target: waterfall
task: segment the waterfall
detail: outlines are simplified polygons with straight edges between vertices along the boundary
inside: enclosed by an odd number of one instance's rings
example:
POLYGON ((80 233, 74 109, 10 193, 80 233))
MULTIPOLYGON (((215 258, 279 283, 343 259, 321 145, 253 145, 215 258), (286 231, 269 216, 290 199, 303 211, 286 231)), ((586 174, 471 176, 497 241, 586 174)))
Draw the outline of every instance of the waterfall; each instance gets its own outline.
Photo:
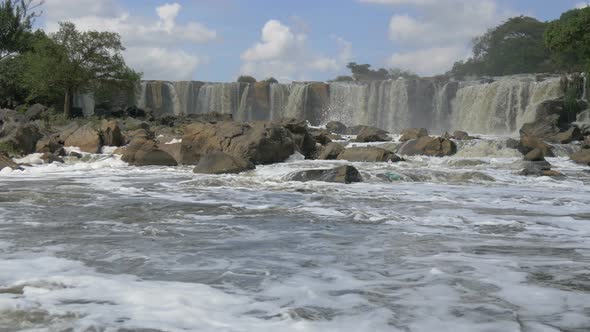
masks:
POLYGON ((525 123, 533 119, 536 106, 543 101, 558 98, 563 95, 559 86, 559 79, 555 78, 537 82, 531 77, 516 77, 503 79, 489 83, 478 84, 468 83, 460 87, 453 103, 453 117, 454 129, 466 130, 476 133, 484 133, 511 134, 515 132, 525 123))
POLYGON ((366 107, 367 93, 366 85, 354 83, 332 83, 330 86, 330 90, 329 105, 324 116, 325 122, 330 121, 339 121, 347 125, 368 124, 368 112, 366 107))
POLYGON ((294 83, 291 87, 291 91, 284 112, 283 117, 287 117, 301 119, 305 119, 307 101, 308 87, 306 84, 294 83))
POLYGON ((198 102, 197 113, 206 113, 213 112, 229 114, 237 114, 239 109, 241 99, 240 90, 240 83, 206 83, 200 87, 198 94, 198 102))
POLYGON ((284 84, 274 83, 270 85, 270 116, 269 120, 277 120, 281 118, 285 112, 289 101, 290 91, 290 85, 284 84))

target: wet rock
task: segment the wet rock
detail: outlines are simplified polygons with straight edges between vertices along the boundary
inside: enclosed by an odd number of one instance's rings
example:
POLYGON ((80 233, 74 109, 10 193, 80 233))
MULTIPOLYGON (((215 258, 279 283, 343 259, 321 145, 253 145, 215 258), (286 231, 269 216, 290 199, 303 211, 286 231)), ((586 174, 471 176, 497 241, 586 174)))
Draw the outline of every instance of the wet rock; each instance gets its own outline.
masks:
POLYGON ((521 143, 517 140, 510 138, 506 141, 506 147, 512 149, 518 149, 520 144, 521 143))
POLYGON ((289 118, 285 118, 276 123, 291 132, 291 138, 295 144, 296 150, 306 157, 306 159, 312 159, 316 154, 316 142, 312 135, 308 130, 308 127, 306 121, 289 118))
POLYGON ((584 149, 580 151, 575 153, 573 153, 570 157, 570 159, 576 163, 590 166, 590 149, 584 149))
POLYGON ((173 157, 177 162, 179 164, 183 163, 182 162, 182 144, 180 143, 171 143, 167 144, 159 143, 158 146, 159 149, 167 153, 173 157))
POLYGON ((329 132, 337 134, 346 134, 347 130, 347 126, 342 123, 338 121, 331 121, 326 124, 326 128, 329 132))
POLYGON ((556 134, 550 138, 550 141, 557 143, 563 144, 567 144, 572 142, 575 141, 579 141, 584 139, 582 133, 578 127, 573 126, 571 127, 565 131, 556 134))
POLYGON ((391 140, 388 135, 387 131, 378 128, 372 127, 364 127, 358 134, 356 140, 358 142, 383 142, 391 140))
POLYGON ((0 146, 7 150, 15 155, 26 155, 35 152, 37 141, 43 137, 36 125, 31 123, 21 124, 23 123, 18 123, 8 129, 8 133, 4 133, 4 137, 0 138, 0 146))
POLYGON ((527 176, 544 176, 557 177, 561 177, 564 175, 559 172, 551 170, 551 165, 546 161, 530 161, 525 164, 525 168, 520 172, 520 175, 527 176))
POLYGON ((403 142, 417 139, 419 138, 428 136, 428 130, 425 128, 410 128, 402 131, 400 139, 403 142))
POLYGON ((84 125, 76 130, 70 135, 67 138, 64 142, 64 145, 68 147, 79 147, 81 151, 89 153, 99 153, 102 146, 102 139, 99 131, 89 125, 84 125))
POLYGON ((125 113, 127 117, 136 118, 146 118, 147 116, 147 112, 144 110, 135 106, 130 106, 125 109, 125 113))
POLYGON ((582 131, 577 126, 572 126, 568 123, 560 123, 560 115, 556 114, 550 114, 533 122, 524 124, 520 130, 521 135, 533 136, 549 142, 564 144, 583 139, 582 131))
POLYGON ((83 155, 79 153, 74 151, 70 151, 67 155, 70 157, 73 157, 79 159, 83 157, 83 155))
POLYGON ((43 115, 47 112, 48 108, 45 106, 41 104, 35 104, 31 106, 30 106, 25 113, 25 116, 28 121, 31 121, 40 120, 43 115))
POLYGON ((476 138, 471 136, 466 132, 464 131, 454 131, 451 137, 454 139, 459 140, 471 140, 476 138))
POLYGON ((590 149, 590 136, 586 136, 582 143, 582 148, 585 149, 590 149))
POLYGON ((351 166, 342 166, 331 169, 319 169, 300 171, 292 174, 288 176, 288 180, 293 181, 300 181, 304 182, 311 181, 317 181, 341 183, 349 184, 355 182, 362 182, 362 178, 357 169, 351 166))
POLYGON ((344 150, 336 159, 357 162, 390 162, 388 161, 397 162, 404 160, 391 151, 382 148, 376 147, 353 147, 344 150))
POLYGON ((18 170, 22 169, 19 165, 14 162, 11 158, 6 155, 2 153, 0 153, 0 170, 2 170, 5 168, 10 168, 14 170, 18 170))
POLYGON ((540 161, 545 161, 544 154, 542 150, 538 148, 536 148, 531 151, 524 156, 524 160, 527 161, 531 161, 535 162, 540 161))
POLYGON ((114 146, 118 147, 126 144, 126 139, 122 132, 118 121, 114 120, 106 121, 108 120, 103 120, 101 124, 101 128, 100 128, 102 140, 102 144, 106 146, 114 146))
POLYGON ((205 155, 200 159, 193 171, 194 173, 209 174, 234 174, 250 170, 255 169, 254 164, 244 158, 233 156, 223 152, 213 152, 205 155))
POLYGON ((398 154, 411 156, 416 155, 422 155, 440 157, 454 155, 457 151, 457 145, 451 140, 439 137, 432 137, 427 136, 414 140, 408 141, 401 146, 398 154))
POLYGON ((331 142, 324 147, 323 151, 319 154, 318 159, 323 160, 334 160, 338 158, 338 156, 346 149, 340 144, 335 142, 331 142))
POLYGON ((53 153, 59 150, 60 149, 62 149, 62 145, 58 142, 58 138, 53 135, 49 135, 51 136, 45 136, 38 141, 36 145, 36 152, 39 153, 47 153, 45 152, 53 153))
POLYGON ((520 142, 518 146, 518 150, 524 155, 528 154, 530 152, 535 149, 538 149, 542 151, 544 157, 554 157, 554 154, 550 145, 544 142, 536 136, 526 135, 528 134, 521 133, 521 137, 520 142))
POLYGON ((261 122, 246 123, 230 121, 213 124, 207 123, 196 123, 186 126, 182 142, 182 159, 184 164, 197 164, 202 155, 216 151, 220 151, 249 160, 255 164, 267 164, 285 161, 295 152, 297 147, 290 131, 282 126, 275 123, 261 122))
POLYGON ((174 166, 178 165, 175 159, 169 154, 159 149, 155 141, 142 139, 134 139, 124 150, 122 160, 132 165, 139 166, 155 165, 156 166, 174 166))
POLYGON ((331 140, 332 135, 329 131, 322 129, 309 129, 309 132, 315 141, 316 142, 322 145, 326 145, 331 142, 332 142, 332 138, 331 140))
POLYGON ((54 154, 49 152, 46 152, 41 155, 40 159, 44 161, 44 163, 48 164, 56 162, 60 163, 64 163, 64 160, 60 157, 54 154))
POLYGON ((153 132, 148 129, 147 129, 142 128, 127 132, 127 140, 130 141, 136 139, 154 140, 155 136, 154 132, 153 132))

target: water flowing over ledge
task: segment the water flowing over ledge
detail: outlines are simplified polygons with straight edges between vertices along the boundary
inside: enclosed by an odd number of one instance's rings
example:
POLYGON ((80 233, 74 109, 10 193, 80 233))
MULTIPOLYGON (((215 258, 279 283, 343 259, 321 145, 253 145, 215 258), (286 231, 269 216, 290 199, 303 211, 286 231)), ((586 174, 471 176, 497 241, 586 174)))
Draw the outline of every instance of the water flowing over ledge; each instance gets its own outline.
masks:
MULTIPOLYGON (((433 132, 441 132, 447 130, 463 130, 485 134, 512 134, 525 123, 533 119, 537 105, 544 101, 562 97, 563 93, 560 87, 560 78, 555 76, 545 77, 538 75, 518 75, 487 80, 458 82, 437 78, 428 78, 346 83, 296 82, 288 84, 260 82, 254 84, 238 83, 208 83, 196 81, 142 81, 134 99, 137 106, 154 111, 155 115, 184 115, 214 112, 233 115, 234 119, 244 121, 277 119, 283 117, 291 117, 308 120, 312 125, 319 125, 331 120, 337 120, 349 125, 372 125, 394 132, 411 127, 424 127, 433 132)), ((84 114, 92 114, 96 103, 90 96, 78 96, 75 101, 76 106, 84 108, 84 114)))

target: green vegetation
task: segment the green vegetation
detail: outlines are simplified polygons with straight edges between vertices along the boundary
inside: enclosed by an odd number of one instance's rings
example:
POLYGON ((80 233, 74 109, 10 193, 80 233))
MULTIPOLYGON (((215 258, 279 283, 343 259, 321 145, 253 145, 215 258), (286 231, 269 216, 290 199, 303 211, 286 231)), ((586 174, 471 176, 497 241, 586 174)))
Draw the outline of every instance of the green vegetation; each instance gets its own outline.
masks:
POLYGON ((588 70, 590 55, 590 7, 586 7, 581 9, 576 9, 563 13, 559 19, 549 23, 545 33, 545 43, 552 54, 553 61, 560 67, 565 70, 571 72, 588 70))
POLYGON ((268 77, 270 78, 265 79, 265 82, 270 83, 268 84, 279 83, 278 80, 273 77, 268 77))
POLYGON ((257 81, 254 77, 250 76, 242 75, 243 76, 239 76, 237 80, 238 83, 256 83, 257 81))
MULTIPOLYGON (((381 69, 375 70, 371 69, 371 64, 359 64, 352 62, 347 65, 347 68, 352 72, 352 79, 358 81, 367 81, 382 80, 404 78, 416 78, 419 76, 410 71, 397 68, 391 69, 379 68, 381 69)), ((340 76, 336 79, 339 81, 346 81, 348 77, 344 76, 340 76)))

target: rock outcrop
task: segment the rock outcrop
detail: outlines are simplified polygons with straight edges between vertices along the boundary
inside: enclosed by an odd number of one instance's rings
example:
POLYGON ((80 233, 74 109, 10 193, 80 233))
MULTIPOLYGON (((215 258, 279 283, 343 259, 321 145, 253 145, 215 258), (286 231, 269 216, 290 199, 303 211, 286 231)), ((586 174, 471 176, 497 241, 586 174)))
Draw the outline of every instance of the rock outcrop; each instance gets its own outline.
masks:
POLYGON ((590 149, 584 149, 580 151, 575 153, 573 153, 570 157, 570 159, 576 163, 585 165, 590 166, 590 149))
POLYGON ((338 121, 331 121, 326 124, 326 128, 329 132, 342 135, 342 134, 346 134, 347 130, 347 126, 342 123, 338 121))
POLYGON ((364 127, 358 134, 356 140, 358 142, 383 142, 391 140, 388 135, 387 131, 378 128, 372 127, 364 127))
POLYGON ((127 146, 123 150, 123 155, 122 160, 132 165, 139 166, 146 166, 150 165, 161 166, 177 166, 178 164, 174 158, 169 154, 159 149, 157 144, 155 141, 138 138, 140 139, 135 139, 127 146))
POLYGON ((351 166, 342 166, 331 169, 317 169, 300 171, 289 175, 287 179, 291 181, 300 181, 304 182, 311 181, 318 181, 349 184, 356 182, 362 182, 362 178, 357 169, 351 166))
POLYGON ((209 174, 234 174, 254 169, 256 168, 250 161, 240 157, 230 155, 226 153, 216 151, 218 152, 212 152, 205 155, 200 159, 193 171, 194 173, 209 174))
POLYGON ((323 160, 333 160, 338 158, 338 156, 346 149, 340 143, 332 142, 325 146, 321 152, 318 157, 318 159, 323 160))
POLYGON ((382 148, 376 147, 353 147, 344 150, 336 159, 357 162, 398 162, 404 160, 391 151, 382 148))
POLYGON ((425 136, 417 139, 408 141, 401 146, 398 152, 401 155, 413 156, 416 155, 421 155, 437 157, 452 156, 457 152, 457 145, 451 140, 439 137, 433 137, 425 136))
MULTIPOLYGON (((78 128, 65 138, 64 142, 64 146, 70 147, 71 146, 75 147, 79 147, 81 151, 89 153, 96 153, 100 152, 102 145, 102 138, 99 131, 91 126, 92 125, 87 124, 78 128)), ((63 138, 65 133, 63 131, 61 137, 63 138)))
POLYGON ((118 122, 114 120, 106 121, 108 120, 104 120, 101 124, 101 128, 100 128, 102 140, 102 144, 106 146, 114 146, 118 147, 122 146, 126 144, 126 139, 122 132, 122 131, 118 122))
POLYGON ((400 139, 400 141, 404 142, 417 139, 419 138, 428 136, 428 130, 425 128, 410 128, 402 131, 400 139))
POLYGON ((5 149, 16 155, 26 155, 35 152, 37 142, 43 136, 37 126, 31 123, 10 122, 3 125, 0 141, 0 145, 5 149))
POLYGON ((2 153, 0 153, 0 170, 2 170, 5 168, 9 168, 14 170, 18 170, 22 169, 19 165, 14 162, 11 158, 6 155, 2 153))
POLYGON ((518 146, 518 150, 524 155, 526 155, 533 150, 538 149, 542 152, 544 157, 553 157, 555 156, 550 145, 546 143, 540 139, 538 137, 521 132, 521 138, 518 146))

